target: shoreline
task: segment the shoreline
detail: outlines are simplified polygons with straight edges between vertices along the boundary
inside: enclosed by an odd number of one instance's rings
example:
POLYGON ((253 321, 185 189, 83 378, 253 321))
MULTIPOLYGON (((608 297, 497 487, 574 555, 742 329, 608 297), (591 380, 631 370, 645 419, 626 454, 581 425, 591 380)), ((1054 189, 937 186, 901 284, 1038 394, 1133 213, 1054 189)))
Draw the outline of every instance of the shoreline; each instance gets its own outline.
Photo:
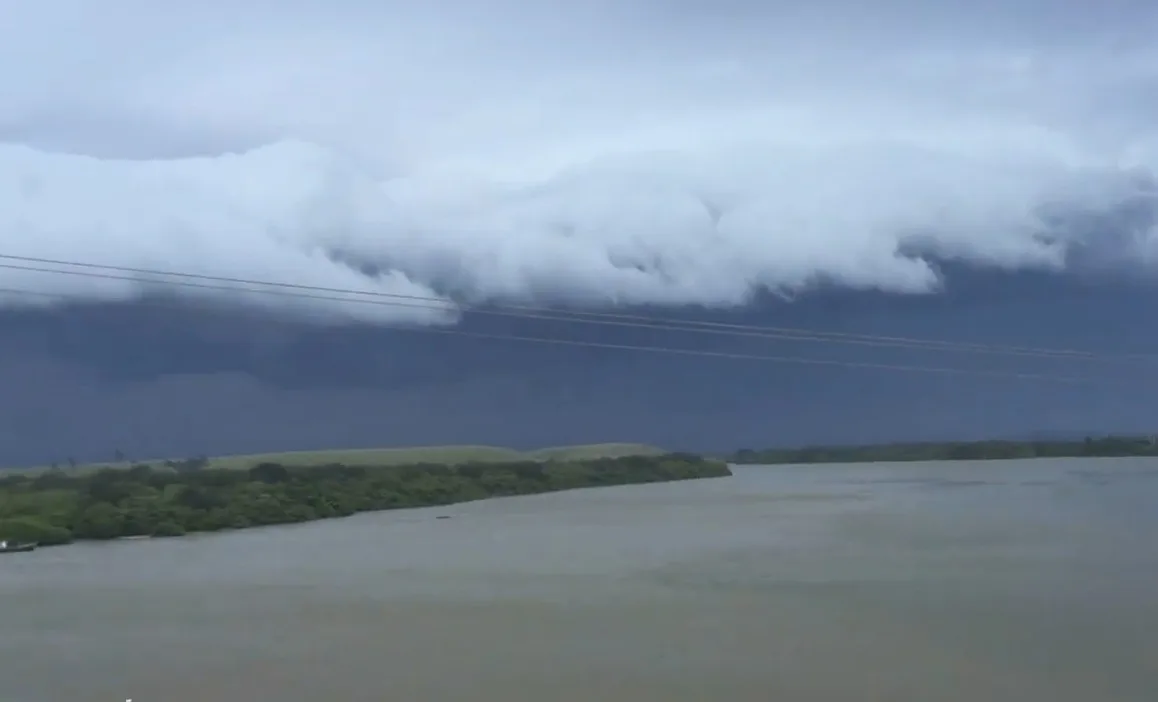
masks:
POLYGON ((397 509, 438 507, 485 499, 600 487, 732 476, 727 463, 690 454, 667 454, 569 461, 368 466, 341 465, 293 466, 264 462, 245 470, 221 468, 175 469, 141 464, 128 469, 105 469, 87 474, 70 474, 59 471, 33 476, 18 473, 0 478, 0 537, 45 547, 76 542, 171 538, 191 534, 310 522, 364 513, 397 509))

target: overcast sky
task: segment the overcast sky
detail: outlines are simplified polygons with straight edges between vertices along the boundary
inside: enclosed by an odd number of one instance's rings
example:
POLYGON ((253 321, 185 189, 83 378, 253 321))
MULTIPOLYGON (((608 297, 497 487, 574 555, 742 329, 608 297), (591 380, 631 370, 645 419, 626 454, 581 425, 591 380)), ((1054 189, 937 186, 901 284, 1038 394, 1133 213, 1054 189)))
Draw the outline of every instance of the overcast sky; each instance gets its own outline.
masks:
MULTIPOLYGON (((1158 164, 1158 4, 1148 1, 978 0, 974 2, 813 0, 598 0, 534 3, 511 0, 205 0, 181 3, 138 0, 5 0, 0 34, 0 254, 176 271, 456 300, 718 309, 741 307, 763 292, 798 293, 821 281, 852 291, 880 290, 904 296, 937 293, 947 284, 936 261, 951 259, 997 271, 1064 271, 1092 260, 1148 280, 1158 262, 1154 169, 1158 164)), ((455 311, 256 296, 188 288, 174 294, 266 310, 298 323, 455 324, 455 311)), ((151 291, 150 283, 2 269, 0 303, 12 314, 53 300, 27 291, 105 302, 130 302, 151 291)), ((196 329, 269 356, 283 335, 238 340, 228 323, 225 332, 196 329)))
MULTIPOLYGON (((0 42, 0 232, 8 253, 419 294, 514 299, 553 297, 632 303, 735 305, 759 288, 798 288, 822 275, 849 286, 921 293, 937 286, 937 274, 919 257, 898 254, 898 244, 919 235, 928 250, 1004 266, 1058 266, 1075 236, 1042 220, 1043 209, 1059 204, 1101 212, 1150 190, 1149 172, 1158 153, 1152 117, 1158 107, 1158 52, 1151 43, 1158 7, 1145 2, 864 2, 610 1, 551 3, 478 0, 433 3, 357 0, 239 0, 160 4, 143 0, 9 0, 0 42), (331 259, 335 252, 386 271, 373 279, 331 259)), ((133 285, 8 272, 15 286, 120 298, 140 292, 133 285)), ((1149 229, 1113 242, 1136 258, 1155 258, 1155 236, 1149 229)), ((413 319, 414 310, 361 307, 345 313, 413 319)))

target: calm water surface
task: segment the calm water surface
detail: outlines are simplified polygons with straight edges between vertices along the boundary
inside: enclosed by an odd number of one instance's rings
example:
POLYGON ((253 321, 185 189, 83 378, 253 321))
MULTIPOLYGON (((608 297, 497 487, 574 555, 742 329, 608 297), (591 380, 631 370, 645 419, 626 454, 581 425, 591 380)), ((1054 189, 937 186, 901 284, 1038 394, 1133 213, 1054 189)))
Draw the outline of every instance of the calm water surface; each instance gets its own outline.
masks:
POLYGON ((737 468, 733 479, 602 489, 367 515, 319 523, 170 540, 70 546, 0 557, 0 699, 4 702, 190 702, 445 701, 502 702, 878 701, 1155 702, 1158 687, 1158 462, 1130 459, 737 468))

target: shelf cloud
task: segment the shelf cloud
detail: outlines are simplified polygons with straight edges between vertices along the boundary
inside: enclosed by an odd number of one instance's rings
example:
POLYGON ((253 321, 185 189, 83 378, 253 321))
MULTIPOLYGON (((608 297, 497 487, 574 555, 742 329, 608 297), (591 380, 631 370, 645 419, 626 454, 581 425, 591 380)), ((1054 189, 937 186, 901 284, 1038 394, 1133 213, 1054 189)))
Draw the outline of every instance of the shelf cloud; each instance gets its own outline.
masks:
MULTIPOLYGON (((1158 12, 1152 3, 979 2, 958 9, 941 3, 810 3, 623 0, 529 5, 505 0, 418 2, 211 0, 181 8, 135 0, 8 0, 0 40, 0 254, 305 285, 398 296, 403 306, 189 288, 165 290, 193 301, 239 304, 307 318, 393 324, 451 324, 460 305, 485 301, 583 305, 739 306, 763 290, 790 295, 820 284, 918 294, 940 290, 939 259, 1010 269, 1064 269, 1088 258, 1150 274, 1158 260, 1156 213, 1158 54, 1150 43, 1158 12)), ((0 305, 45 305, 61 300, 123 301, 158 293, 155 277, 135 274, 113 279, 0 268, 0 305)))

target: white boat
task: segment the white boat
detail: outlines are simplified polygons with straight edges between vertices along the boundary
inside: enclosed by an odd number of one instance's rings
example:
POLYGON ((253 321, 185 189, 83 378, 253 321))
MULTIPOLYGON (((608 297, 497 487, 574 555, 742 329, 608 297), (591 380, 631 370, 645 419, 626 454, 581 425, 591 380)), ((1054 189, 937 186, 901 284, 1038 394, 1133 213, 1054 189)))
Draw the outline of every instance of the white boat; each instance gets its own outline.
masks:
POLYGON ((37 547, 37 543, 21 543, 10 540, 0 540, 0 553, 12 553, 33 551, 37 547))

